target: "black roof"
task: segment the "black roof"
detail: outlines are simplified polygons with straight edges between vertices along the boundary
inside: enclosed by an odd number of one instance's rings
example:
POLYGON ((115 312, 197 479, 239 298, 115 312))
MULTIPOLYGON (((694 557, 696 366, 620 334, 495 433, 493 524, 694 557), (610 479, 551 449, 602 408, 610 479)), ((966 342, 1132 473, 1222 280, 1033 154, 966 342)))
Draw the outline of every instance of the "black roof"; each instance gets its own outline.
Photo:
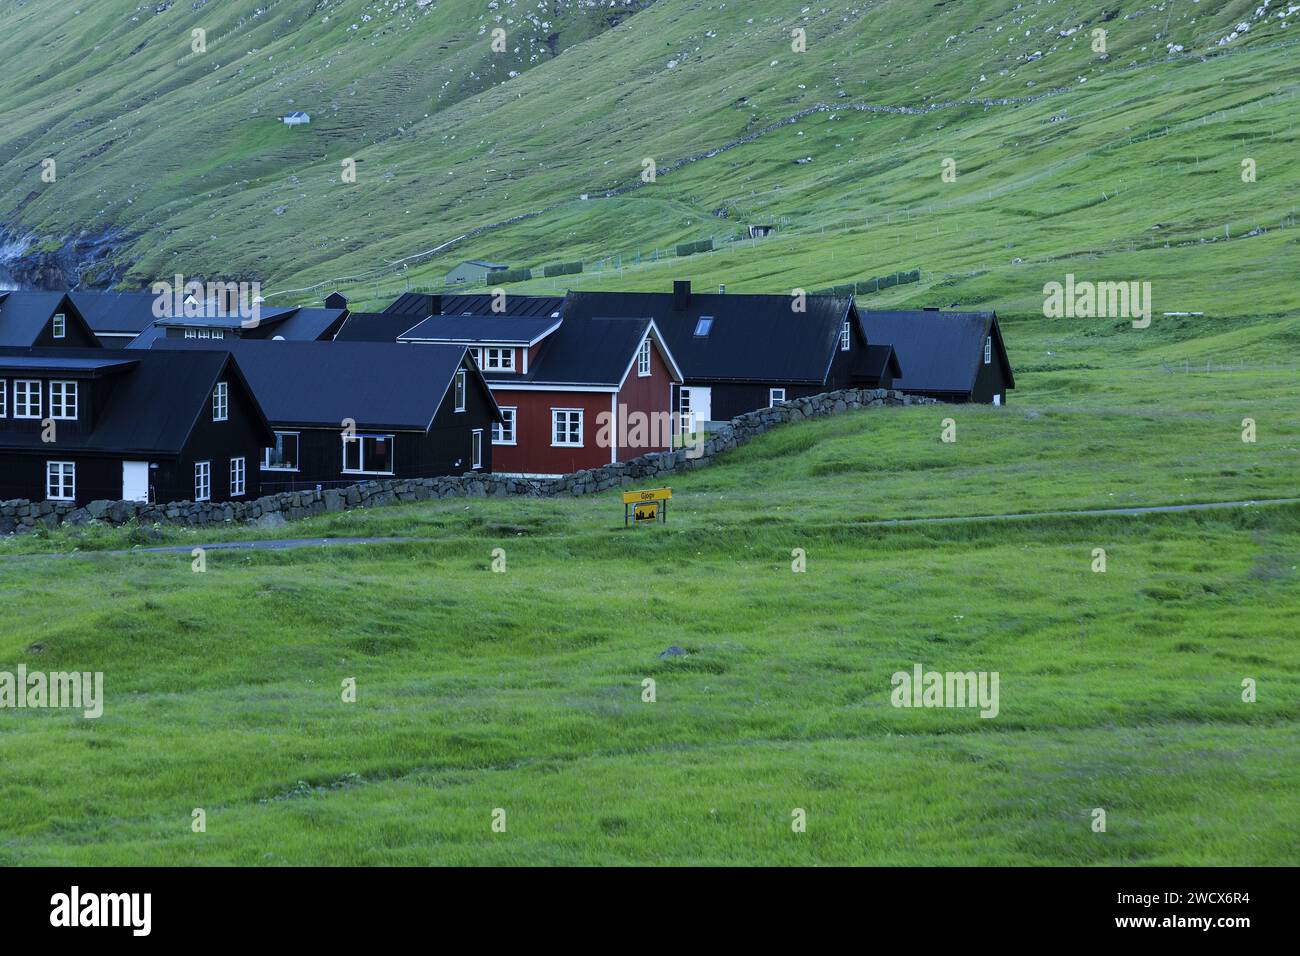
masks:
POLYGON ((150 292, 90 291, 75 291, 68 294, 94 333, 138 334, 155 322, 153 309, 157 296, 150 292))
POLYGON ((413 316, 418 319, 427 317, 437 312, 437 296, 426 293, 407 292, 401 295, 382 312, 386 315, 400 315, 413 316))
MULTIPOLYGON (((488 379, 494 384, 574 385, 579 386, 615 387, 621 385, 635 357, 638 347, 649 330, 653 341, 660 335, 649 317, 578 317, 564 318, 557 330, 545 338, 527 374, 491 374, 488 379)), ((660 352, 671 369, 678 368, 670 353, 659 343, 660 352)))
MULTIPOLYGON (((44 363, 41 370, 74 375, 92 372, 113 374, 114 378, 90 432, 69 429, 59 432, 57 446, 70 451, 101 452, 122 455, 179 455, 200 418, 207 413, 216 383, 226 377, 247 383, 237 363, 226 350, 192 350, 184 353, 132 352, 129 358, 104 359, 102 349, 56 349, 0 350, 0 367, 31 368, 31 362, 44 363)), ((38 430, 23 432, 0 432, 0 448, 49 451, 38 430)), ((253 412, 268 442, 273 435, 255 399, 253 412)))
POLYGON ((531 346, 558 327, 562 320, 558 318, 502 315, 440 315, 429 317, 399 337, 401 341, 484 343, 531 346))
POLYGON ((892 345, 884 344, 882 345, 869 345, 862 350, 860 359, 855 371, 859 374, 873 381, 879 381, 888 373, 893 380, 897 380, 901 375, 901 366, 895 350, 892 345))
POLYGON ((710 381, 797 383, 823 384, 829 373, 844 320, 853 314, 852 297, 807 295, 805 312, 794 312, 791 295, 692 294, 683 311, 675 310, 673 293, 570 292, 565 312, 566 322, 575 317, 620 315, 653 316, 687 382, 710 381), (701 318, 713 318, 707 335, 695 335, 701 318))
POLYGON ((499 314, 518 316, 551 317, 562 311, 565 304, 565 297, 506 294, 503 302, 504 310, 501 314, 493 311, 496 297, 491 294, 470 294, 466 295, 442 295, 441 300, 441 315, 482 314, 499 314))
POLYGON ((277 314, 272 322, 261 335, 251 335, 245 331, 245 337, 281 338, 288 341, 318 341, 329 334, 347 313, 347 309, 335 308, 294 308, 283 314, 277 314))
POLYGON ((896 388, 913 391, 967 393, 971 391, 983 361, 983 349, 986 336, 992 335, 995 353, 1003 366, 1008 388, 1014 388, 1014 379, 994 312, 943 312, 935 310, 888 311, 865 311, 859 311, 859 319, 864 333, 871 343, 893 344, 903 375, 894 382, 896 388))
POLYGON ((352 312, 334 337, 334 342, 352 342, 395 343, 401 335, 419 323, 421 319, 408 314, 397 313, 393 314, 352 312))
MULTIPOLYGON (((352 419, 362 430, 427 431, 467 354, 464 346, 402 345, 391 343, 300 342, 259 340, 221 342, 169 339, 156 342, 150 354, 187 354, 194 351, 227 348, 235 355, 263 409, 275 426, 340 428, 345 419, 352 419)), ((487 387, 477 372, 473 373, 487 393, 487 387)))
POLYGON ((2 291, 0 295, 0 347, 28 347, 32 346, 51 317, 59 311, 63 311, 69 322, 80 324, 88 336, 93 338, 93 334, 76 306, 65 292, 17 291, 2 291))

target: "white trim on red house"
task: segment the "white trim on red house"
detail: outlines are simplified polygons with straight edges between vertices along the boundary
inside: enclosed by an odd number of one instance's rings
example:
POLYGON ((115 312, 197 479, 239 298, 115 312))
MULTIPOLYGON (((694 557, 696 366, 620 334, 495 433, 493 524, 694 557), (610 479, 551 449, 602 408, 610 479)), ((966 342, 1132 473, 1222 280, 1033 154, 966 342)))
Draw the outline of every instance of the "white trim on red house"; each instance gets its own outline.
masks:
POLYGON ((642 344, 652 331, 655 333, 654 341, 657 349, 668 366, 671 375, 675 375, 678 382, 684 382, 684 378, 678 365, 668 349, 658 328, 653 319, 651 319, 643 336, 633 351, 631 361, 620 379, 618 388, 621 390, 633 368, 637 363, 642 344))

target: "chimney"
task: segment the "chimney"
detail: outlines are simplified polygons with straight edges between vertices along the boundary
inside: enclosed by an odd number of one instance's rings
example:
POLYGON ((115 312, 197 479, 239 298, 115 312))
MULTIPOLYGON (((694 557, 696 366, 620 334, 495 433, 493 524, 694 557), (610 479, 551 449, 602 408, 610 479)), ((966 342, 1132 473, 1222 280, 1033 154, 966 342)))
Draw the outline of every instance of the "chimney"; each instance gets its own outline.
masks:
POLYGON ((940 311, 940 308, 936 306, 928 306, 924 307, 924 311, 929 312, 936 312, 940 311))
POLYGON ((726 295, 726 284, 719 284, 719 295, 726 295))
POLYGON ((690 280, 676 280, 673 284, 673 311, 685 311, 689 306, 691 299, 691 284, 690 280))
POLYGON ((430 315, 438 315, 442 313, 443 303, 443 296, 440 294, 429 294, 429 303, 430 315))
POLYGON ((326 297, 324 304, 325 308, 330 309, 347 309, 347 299, 340 293, 336 291, 326 297))

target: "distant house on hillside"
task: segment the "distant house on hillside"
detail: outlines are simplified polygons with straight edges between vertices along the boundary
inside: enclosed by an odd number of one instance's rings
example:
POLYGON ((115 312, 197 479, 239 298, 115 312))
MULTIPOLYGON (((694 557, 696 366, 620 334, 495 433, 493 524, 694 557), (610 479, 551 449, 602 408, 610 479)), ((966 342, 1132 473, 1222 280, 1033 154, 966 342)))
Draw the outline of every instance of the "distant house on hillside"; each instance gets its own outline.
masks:
POLYGON ((491 272, 508 269, 508 265, 478 260, 470 260, 462 263, 445 275, 446 284, 479 284, 485 282, 491 272))
POLYGON ((776 230, 776 226, 763 224, 764 225, 750 225, 748 228, 750 238, 763 238, 774 234, 776 230))
POLYGON ((693 294, 690 281, 678 281, 672 293, 570 292, 565 311, 566 320, 598 316, 652 316, 683 373, 684 383, 674 388, 674 407, 687 427, 702 427, 789 400, 847 387, 890 388, 899 373, 899 362, 887 339, 864 336, 851 296, 807 295, 804 311, 796 312, 790 295, 693 294))
POLYGON ((872 341, 889 342, 897 350, 902 373, 893 386, 903 391, 956 403, 972 402, 997 405, 1006 404, 1007 390, 1016 387, 995 312, 942 312, 937 309, 909 311, 859 311, 859 317, 863 331, 872 341))
POLYGON ((294 111, 279 118, 284 124, 292 126, 309 124, 311 121, 310 115, 303 111, 294 111))

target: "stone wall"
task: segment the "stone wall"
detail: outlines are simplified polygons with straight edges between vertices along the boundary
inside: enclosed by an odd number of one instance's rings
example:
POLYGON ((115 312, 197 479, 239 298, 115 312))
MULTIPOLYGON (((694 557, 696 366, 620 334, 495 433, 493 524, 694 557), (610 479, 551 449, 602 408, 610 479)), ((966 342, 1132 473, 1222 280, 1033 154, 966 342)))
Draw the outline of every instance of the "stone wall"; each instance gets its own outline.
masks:
POLYGON ((27 532, 39 526, 82 525, 94 520, 117 526, 129 523, 203 526, 233 522, 271 527, 304 517, 359 508, 454 497, 575 496, 602 491, 631 482, 651 481, 710 464, 712 459, 781 424, 825 417, 858 408, 926 404, 939 404, 934 400, 883 389, 847 389, 789 401, 779 406, 747 413, 706 434, 702 454, 690 459, 690 449, 660 452, 552 479, 527 479, 480 473, 424 479, 392 479, 368 481, 340 488, 280 493, 252 500, 214 503, 177 502, 164 504, 94 501, 81 508, 68 503, 19 500, 0 502, 0 534, 27 532))

